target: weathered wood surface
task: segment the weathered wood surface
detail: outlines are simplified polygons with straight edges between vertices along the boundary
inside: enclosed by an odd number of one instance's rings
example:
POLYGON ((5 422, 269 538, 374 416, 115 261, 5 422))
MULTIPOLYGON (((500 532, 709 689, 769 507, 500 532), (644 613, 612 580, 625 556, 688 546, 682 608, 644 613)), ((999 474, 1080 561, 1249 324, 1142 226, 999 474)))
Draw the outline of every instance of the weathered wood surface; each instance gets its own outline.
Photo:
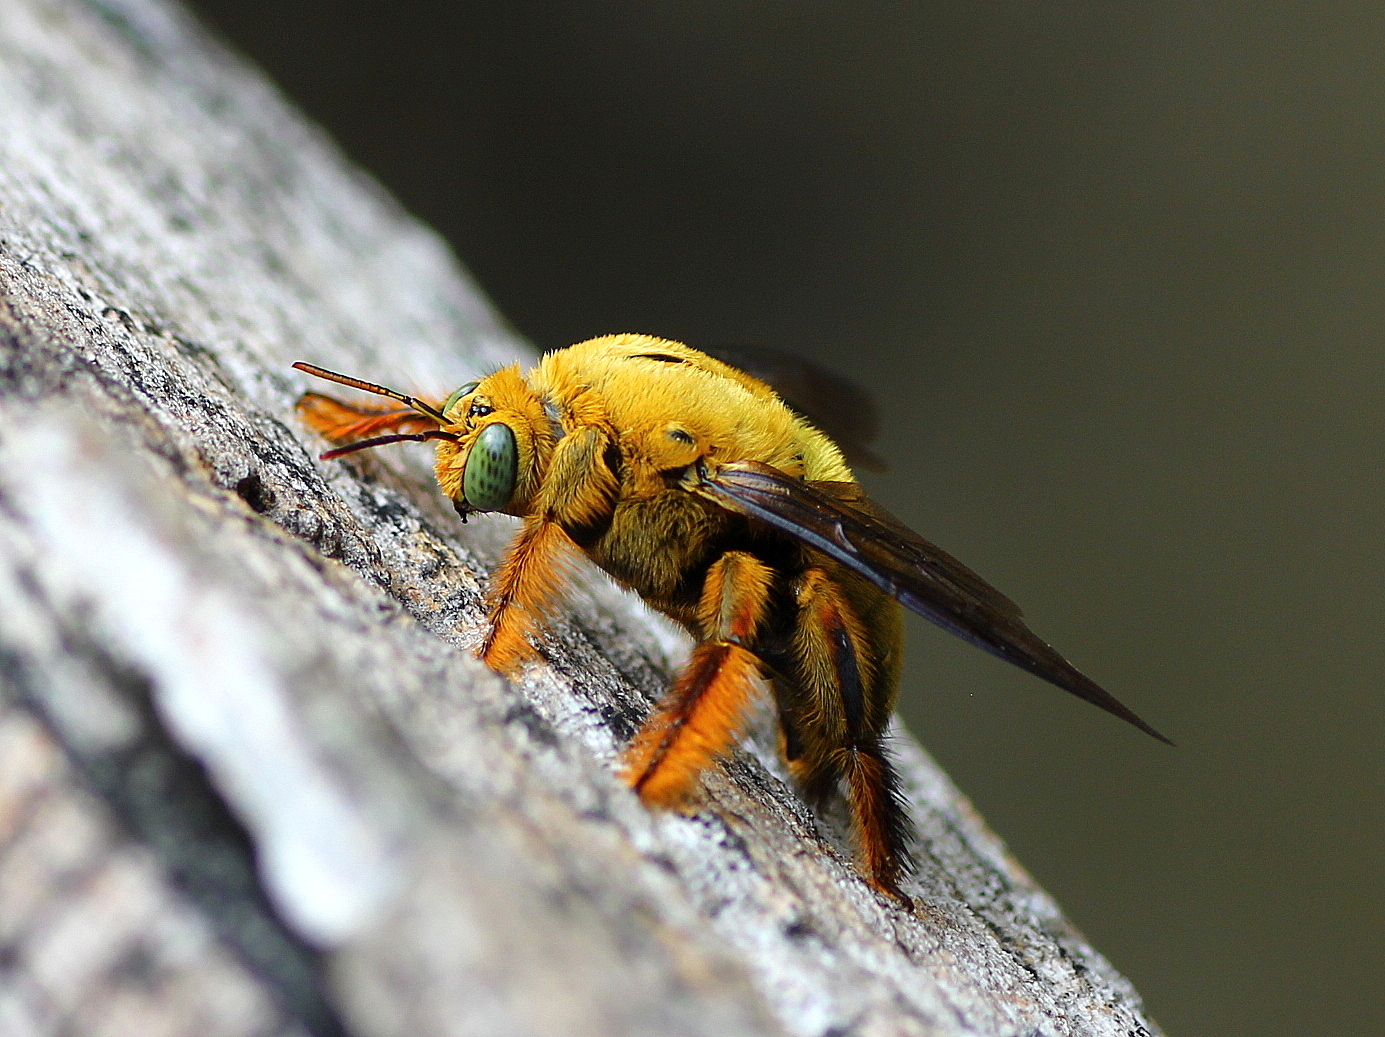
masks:
POLYGON ((763 731, 709 780, 695 816, 649 815, 615 779, 612 761, 684 650, 677 637, 594 576, 546 647, 547 662, 511 686, 470 658, 481 576, 508 532, 501 520, 462 527, 431 491, 425 451, 408 448, 351 463, 324 463, 291 408, 304 383, 287 365, 298 358, 424 390, 446 390, 484 368, 526 354, 432 234, 416 225, 249 70, 206 39, 179 11, 150 0, 6 0, 0 12, 0 987, 0 1033, 148 1035, 897 1034, 1114 1035, 1155 1033, 1132 989, 1063 919, 906 734, 896 739, 920 828, 913 911, 880 900, 858 880, 841 850, 839 819, 814 819, 784 783, 763 731))

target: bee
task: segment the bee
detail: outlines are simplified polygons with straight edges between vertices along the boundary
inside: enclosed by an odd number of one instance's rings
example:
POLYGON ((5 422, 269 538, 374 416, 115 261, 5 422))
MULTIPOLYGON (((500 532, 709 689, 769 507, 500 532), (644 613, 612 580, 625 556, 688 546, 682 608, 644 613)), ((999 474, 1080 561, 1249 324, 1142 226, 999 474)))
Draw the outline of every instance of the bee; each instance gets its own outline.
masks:
POLYGON ((700 773, 732 749, 760 687, 772 688, 782 757, 805 796, 817 806, 844 792, 861 871, 874 888, 899 899, 912 830, 885 740, 902 670, 902 605, 954 634, 1120 717, 1161 741, 1169 741, 1029 630, 1018 607, 960 562, 907 528, 864 494, 837 445, 758 377, 683 343, 628 333, 598 338, 548 353, 526 374, 511 366, 457 388, 441 405, 299 362, 298 370, 396 401, 391 410, 351 404, 310 392, 299 403, 306 421, 339 446, 323 459, 400 441, 436 441, 437 483, 463 519, 478 512, 505 512, 524 521, 489 584, 478 655, 495 670, 512 676, 529 658, 579 553, 689 632, 696 643, 671 688, 623 753, 622 777, 650 807, 677 807, 692 800, 700 773))

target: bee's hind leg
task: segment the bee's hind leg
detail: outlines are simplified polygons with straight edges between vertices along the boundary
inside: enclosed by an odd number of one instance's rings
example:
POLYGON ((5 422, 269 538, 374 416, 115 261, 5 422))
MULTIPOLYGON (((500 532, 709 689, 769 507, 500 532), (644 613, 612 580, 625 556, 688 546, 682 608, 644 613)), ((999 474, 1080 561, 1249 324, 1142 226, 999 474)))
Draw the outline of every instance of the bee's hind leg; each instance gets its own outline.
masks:
POLYGON ((875 887, 900 900, 899 880, 908 869, 911 827, 897 775, 882 744, 881 733, 889 718, 888 700, 875 685, 893 676, 873 673, 867 661, 865 631, 841 590, 823 569, 809 569, 795 582, 799 611, 794 648, 797 666, 795 693, 784 712, 793 718, 795 739, 800 743, 799 757, 789 763, 809 799, 820 803, 831 797, 843 782, 852 817, 853 834, 866 876, 875 887))

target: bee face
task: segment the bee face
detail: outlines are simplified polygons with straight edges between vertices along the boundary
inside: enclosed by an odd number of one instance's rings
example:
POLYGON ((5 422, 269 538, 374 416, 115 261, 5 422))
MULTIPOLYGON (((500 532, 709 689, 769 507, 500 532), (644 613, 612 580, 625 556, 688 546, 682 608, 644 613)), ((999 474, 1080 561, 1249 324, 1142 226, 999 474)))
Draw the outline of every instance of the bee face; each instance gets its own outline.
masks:
POLYGON ((478 435, 466 460, 463 471, 463 496, 465 504, 474 510, 482 512, 503 510, 513 497, 517 477, 518 447, 514 432, 507 424, 498 421, 486 425, 478 435))
POLYGON ((475 382, 466 383, 449 396, 442 409, 451 423, 445 428, 458 434, 458 442, 440 442, 435 469, 440 483, 462 517, 487 511, 523 515, 541 479, 543 462, 552 448, 540 400, 524 382, 516 368, 507 368, 475 382))
POLYGON ((480 384, 479 379, 463 384, 449 395, 443 405, 442 412, 450 418, 466 412, 462 408, 463 400, 475 393, 480 384))

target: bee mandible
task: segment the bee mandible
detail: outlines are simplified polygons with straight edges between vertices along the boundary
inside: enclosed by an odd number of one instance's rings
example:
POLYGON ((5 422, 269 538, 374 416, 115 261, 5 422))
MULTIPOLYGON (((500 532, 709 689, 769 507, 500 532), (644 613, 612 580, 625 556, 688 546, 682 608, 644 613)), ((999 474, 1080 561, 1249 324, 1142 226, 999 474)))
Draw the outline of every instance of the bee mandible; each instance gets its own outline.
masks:
POLYGON ((341 445, 324 459, 392 442, 436 440, 436 480, 461 516, 502 511, 524 521, 490 582, 478 655, 495 670, 511 676, 529 659, 578 552, 690 633, 696 645, 664 698, 624 752, 622 776, 647 805, 672 808, 692 800, 700 773, 733 748, 763 679, 772 689, 782 756, 810 803, 845 793, 861 870, 874 887, 896 898, 908 866, 909 820, 884 738, 896 700, 902 655, 902 605, 964 639, 1116 715, 1163 742, 1167 740, 1028 629, 1017 606, 957 560, 911 531, 864 495, 837 445, 758 378, 696 349, 656 337, 629 334, 601 337, 548 353, 526 374, 511 366, 458 388, 440 405, 300 362, 302 371, 394 400, 402 406, 388 410, 347 404, 313 392, 302 397, 299 409, 314 428, 341 445))

